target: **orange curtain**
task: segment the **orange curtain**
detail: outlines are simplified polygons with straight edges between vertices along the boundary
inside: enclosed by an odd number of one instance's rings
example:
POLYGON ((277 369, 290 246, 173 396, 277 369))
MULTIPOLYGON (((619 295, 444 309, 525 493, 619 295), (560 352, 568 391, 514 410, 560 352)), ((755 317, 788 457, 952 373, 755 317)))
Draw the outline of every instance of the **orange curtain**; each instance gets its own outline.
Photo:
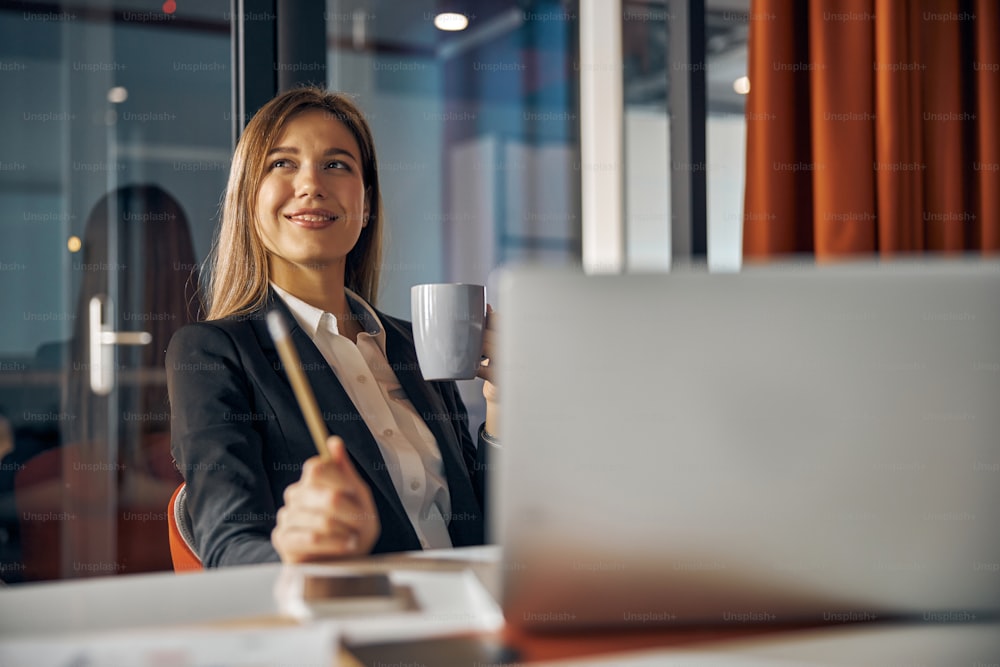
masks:
POLYGON ((814 254, 817 259, 875 253, 885 256, 919 252, 988 253, 1000 251, 1000 2, 993 0, 751 0, 748 73, 751 87, 747 102, 747 160, 743 239, 744 256, 749 260, 790 253, 814 254))

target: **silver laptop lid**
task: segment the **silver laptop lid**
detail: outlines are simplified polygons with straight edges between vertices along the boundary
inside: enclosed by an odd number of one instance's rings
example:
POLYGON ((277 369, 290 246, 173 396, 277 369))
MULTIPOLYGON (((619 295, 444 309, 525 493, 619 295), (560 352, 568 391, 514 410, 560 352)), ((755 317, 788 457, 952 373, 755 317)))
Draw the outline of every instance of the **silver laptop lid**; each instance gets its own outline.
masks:
POLYGON ((690 271, 669 274, 586 277, 574 272, 524 268, 505 271, 500 280, 503 312, 499 361, 504 451, 497 462, 493 486, 493 538, 505 547, 503 605, 510 622, 538 627, 696 621, 856 620, 887 614, 976 614, 1000 608, 1000 271, 995 263, 765 268, 721 275, 690 271))

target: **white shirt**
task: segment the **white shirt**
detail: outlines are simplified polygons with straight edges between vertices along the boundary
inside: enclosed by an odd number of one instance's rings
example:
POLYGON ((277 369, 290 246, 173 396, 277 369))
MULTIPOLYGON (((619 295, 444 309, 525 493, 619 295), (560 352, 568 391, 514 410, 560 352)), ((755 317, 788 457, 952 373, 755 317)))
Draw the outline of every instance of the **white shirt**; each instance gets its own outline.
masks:
POLYGON ((401 502, 424 549, 452 547, 445 517, 451 517, 450 498, 439 447, 435 438, 406 395, 388 361, 385 352, 385 333, 379 319, 367 303, 348 288, 345 292, 353 315, 364 330, 358 335, 356 344, 339 332, 336 316, 313 306, 271 283, 274 289, 284 301, 300 326, 310 337, 334 372, 377 442, 387 469, 401 502))

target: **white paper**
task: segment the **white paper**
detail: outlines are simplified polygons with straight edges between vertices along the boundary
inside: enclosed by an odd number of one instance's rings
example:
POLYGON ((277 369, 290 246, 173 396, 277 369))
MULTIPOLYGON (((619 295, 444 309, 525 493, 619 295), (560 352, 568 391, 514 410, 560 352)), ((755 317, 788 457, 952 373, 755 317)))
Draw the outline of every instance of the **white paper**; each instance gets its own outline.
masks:
POLYGON ((407 556, 416 559, 435 559, 461 561, 476 563, 497 563, 500 559, 500 547, 496 545, 486 545, 482 546, 429 550, 407 553, 407 556))
POLYGON ((469 632, 492 632, 502 628, 504 621, 502 610, 471 571, 447 572, 409 571, 401 570, 390 573, 394 585, 411 588, 419 609, 354 620, 339 619, 342 636, 355 643, 374 643, 386 641, 408 640, 469 632))

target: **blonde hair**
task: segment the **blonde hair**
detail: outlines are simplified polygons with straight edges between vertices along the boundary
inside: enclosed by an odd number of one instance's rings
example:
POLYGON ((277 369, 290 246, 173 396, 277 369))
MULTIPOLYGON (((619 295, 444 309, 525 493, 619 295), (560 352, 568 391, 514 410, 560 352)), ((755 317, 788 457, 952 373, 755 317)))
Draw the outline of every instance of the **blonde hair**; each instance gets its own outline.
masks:
POLYGON ((359 146, 363 181, 366 189, 369 215, 368 222, 346 260, 344 285, 374 305, 376 300, 380 273, 383 222, 376 155, 372 133, 361 111, 348 96, 315 87, 301 87, 281 94, 264 105, 247 124, 234 153, 223 204, 219 231, 205 264, 203 275, 207 275, 204 292, 207 320, 248 314, 264 305, 268 288, 268 257, 257 227, 256 200, 264 175, 267 154, 292 119, 305 111, 321 110, 343 124, 353 135, 359 146))

